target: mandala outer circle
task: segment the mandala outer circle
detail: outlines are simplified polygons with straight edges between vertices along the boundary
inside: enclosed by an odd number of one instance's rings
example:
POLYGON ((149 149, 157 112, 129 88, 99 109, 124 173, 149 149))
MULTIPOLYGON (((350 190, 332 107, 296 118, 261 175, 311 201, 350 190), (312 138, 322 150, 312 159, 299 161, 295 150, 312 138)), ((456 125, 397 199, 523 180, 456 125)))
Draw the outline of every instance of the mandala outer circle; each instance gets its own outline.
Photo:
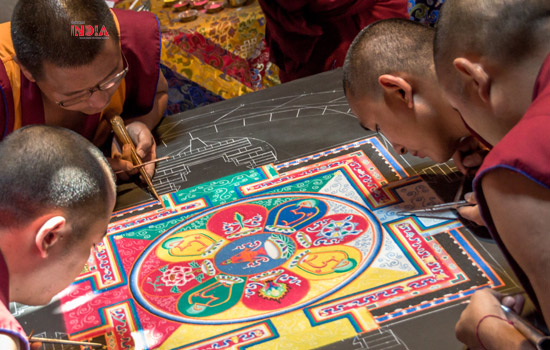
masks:
MULTIPOLYGON (((298 192, 300 193, 278 193, 249 197, 208 209, 180 223, 161 234, 147 247, 137 259, 130 273, 130 291, 138 304, 150 312, 160 317, 178 322, 197 324, 226 324, 253 321, 272 317, 299 309, 307 306, 329 296, 342 288, 367 269, 379 253, 382 243, 382 228, 377 218, 367 209, 350 200, 326 194, 298 192), (292 200, 305 200, 313 199, 336 205, 347 207, 351 213, 363 216, 369 223, 369 230, 372 241, 369 250, 353 268, 353 272, 346 277, 344 281, 323 292, 282 309, 256 312, 241 318, 216 318, 211 316, 202 318, 167 312, 151 302, 140 288, 141 283, 140 272, 143 266, 147 265, 158 246, 175 234, 183 232, 187 226, 222 210, 243 204, 260 202, 275 199, 291 201, 292 200)), ((289 260, 298 256, 303 256, 314 247, 305 248, 296 243, 296 248, 289 260)), ((239 276, 251 281, 259 280, 253 276, 260 276, 266 272, 262 272, 249 276, 239 276)), ((262 230, 258 234, 266 235, 266 233, 281 234, 262 230)), ((231 277, 225 273, 221 272, 215 277, 224 276, 231 277)), ((326 213, 330 213, 331 206, 329 205, 326 213)), ((230 240, 233 242, 242 238, 230 240)), ((316 283, 314 280, 309 283, 316 283)))

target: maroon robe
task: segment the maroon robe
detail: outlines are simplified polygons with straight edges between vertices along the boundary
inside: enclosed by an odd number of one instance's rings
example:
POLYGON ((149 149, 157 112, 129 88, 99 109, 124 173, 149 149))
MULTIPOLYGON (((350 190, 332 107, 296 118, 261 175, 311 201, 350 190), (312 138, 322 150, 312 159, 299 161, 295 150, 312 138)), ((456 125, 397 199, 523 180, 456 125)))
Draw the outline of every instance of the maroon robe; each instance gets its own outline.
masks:
POLYGON ((550 191, 550 142, 547 141, 550 134, 550 53, 541 67, 535 84, 532 103, 518 124, 509 132, 505 136, 488 154, 474 180, 474 187, 482 216, 491 234, 504 253, 510 264, 526 291, 537 307, 539 306, 538 301, 525 273, 506 248, 497 231, 486 202, 481 184, 483 177, 490 172, 499 169, 507 169, 522 175, 550 191))
POLYGON ((270 60, 280 68, 280 79, 284 82, 307 76, 342 66, 348 49, 352 41, 362 28, 377 20, 388 18, 408 18, 407 6, 408 0, 258 0, 266 17, 266 38, 270 51, 270 60))

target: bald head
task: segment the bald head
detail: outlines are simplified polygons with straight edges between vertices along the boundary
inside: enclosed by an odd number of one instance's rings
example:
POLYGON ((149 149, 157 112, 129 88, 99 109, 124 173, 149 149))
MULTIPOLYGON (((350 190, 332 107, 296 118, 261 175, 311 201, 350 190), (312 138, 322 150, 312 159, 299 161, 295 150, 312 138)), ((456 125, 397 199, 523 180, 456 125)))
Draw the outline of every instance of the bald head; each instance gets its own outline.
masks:
POLYGON ((38 80, 42 77, 44 61, 59 67, 77 67, 91 63, 105 45, 108 40, 84 40, 71 32, 71 26, 75 23, 96 26, 101 29, 104 25, 110 39, 119 42, 118 33, 114 19, 109 8, 104 0, 19 0, 14 10, 11 23, 11 33, 14 47, 18 61, 38 80))
POLYGON ((435 80, 435 73, 433 67, 433 54, 432 47, 434 31, 428 27, 405 19, 389 19, 376 22, 363 29, 356 37, 350 46, 343 66, 344 74, 343 83, 346 96, 355 98, 368 97, 377 99, 382 96, 382 89, 378 83, 378 77, 385 74, 405 73, 424 77, 435 80))
POLYGON ((446 0, 443 6, 437 26, 434 42, 434 58, 437 75, 444 82, 454 74, 453 60, 458 57, 475 58, 484 57, 500 65, 509 66, 529 56, 543 44, 548 41, 550 12, 550 0, 540 0, 446 0))
POLYGON ((87 232, 87 226, 99 218, 109 215, 112 209, 110 205, 115 195, 115 178, 106 160, 99 150, 83 137, 67 129, 41 125, 34 125, 16 130, 0 143, 0 217, 0 226, 5 227, 20 227, 33 219, 50 211, 59 211, 64 213, 68 222, 72 224, 75 238, 82 232, 87 232))

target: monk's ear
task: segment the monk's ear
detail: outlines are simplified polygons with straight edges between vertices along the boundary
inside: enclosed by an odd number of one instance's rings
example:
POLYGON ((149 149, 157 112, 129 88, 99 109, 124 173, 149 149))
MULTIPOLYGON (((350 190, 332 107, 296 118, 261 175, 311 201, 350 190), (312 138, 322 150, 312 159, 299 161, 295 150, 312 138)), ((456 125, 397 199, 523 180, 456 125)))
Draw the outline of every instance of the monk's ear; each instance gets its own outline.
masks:
POLYGON ((462 82, 466 88, 470 85, 479 96, 482 101, 486 103, 490 103, 490 98, 491 80, 489 75, 482 64, 470 61, 471 60, 461 57, 454 59, 453 64, 455 68, 460 74, 462 82))
POLYGON ((17 60, 17 57, 14 57, 14 59, 19 66, 23 74, 26 78, 28 80, 32 82, 36 82, 36 80, 32 74, 30 72, 22 63, 17 60))
POLYGON ((51 249, 57 244, 63 236, 63 232, 66 228, 67 223, 65 218, 61 216, 53 216, 48 218, 45 218, 44 222, 39 225, 35 237, 35 244, 42 258, 46 258, 49 254, 51 249))
POLYGON ((378 82, 380 86, 384 89, 385 93, 395 97, 404 102, 407 106, 407 107, 412 109, 414 106, 413 94, 413 90, 411 84, 406 80, 400 77, 390 74, 384 74, 378 77, 378 82))

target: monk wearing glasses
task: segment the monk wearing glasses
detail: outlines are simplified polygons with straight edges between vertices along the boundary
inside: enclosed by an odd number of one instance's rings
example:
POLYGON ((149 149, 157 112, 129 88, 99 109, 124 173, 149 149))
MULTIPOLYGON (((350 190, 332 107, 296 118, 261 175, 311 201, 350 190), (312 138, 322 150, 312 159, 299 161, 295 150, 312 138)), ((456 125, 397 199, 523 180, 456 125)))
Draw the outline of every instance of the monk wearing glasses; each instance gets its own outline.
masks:
MULTIPOLYGON (((156 145, 151 131, 157 126, 165 112, 167 104, 167 83, 160 69, 160 34, 158 19, 151 13, 109 9, 104 0, 20 0, 13 11, 12 22, 0 23, 0 140, 17 129, 30 124, 45 124, 68 128, 84 136, 110 155, 107 159, 114 171, 125 170, 129 172, 118 175, 124 179, 138 170, 134 169, 129 157, 129 149, 121 148, 113 141, 109 120, 110 116, 121 115, 141 157, 145 162, 156 158, 156 145)), ((147 169, 149 176, 153 175, 155 165, 150 164, 147 169)))

